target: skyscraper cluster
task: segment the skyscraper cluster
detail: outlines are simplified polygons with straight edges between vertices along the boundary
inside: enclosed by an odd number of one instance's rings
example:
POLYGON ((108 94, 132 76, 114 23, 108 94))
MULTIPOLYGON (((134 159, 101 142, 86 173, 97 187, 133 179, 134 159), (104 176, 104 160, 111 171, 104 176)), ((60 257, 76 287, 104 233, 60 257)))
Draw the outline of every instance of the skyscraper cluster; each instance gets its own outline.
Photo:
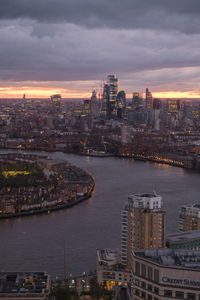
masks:
POLYGON ((125 116, 126 106, 126 95, 124 91, 122 91, 118 92, 118 85, 119 81, 115 74, 113 75, 108 75, 107 77, 107 81, 104 85, 103 92, 102 100, 101 115, 107 119, 116 118, 121 118, 125 116))

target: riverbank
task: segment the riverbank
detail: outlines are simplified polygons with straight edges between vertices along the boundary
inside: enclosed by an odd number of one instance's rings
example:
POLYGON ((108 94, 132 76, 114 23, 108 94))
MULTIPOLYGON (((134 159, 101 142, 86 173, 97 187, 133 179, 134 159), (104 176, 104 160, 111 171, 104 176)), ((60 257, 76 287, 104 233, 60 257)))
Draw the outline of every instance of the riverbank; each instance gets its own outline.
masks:
MULTIPOLYGON (((125 155, 116 155, 116 157, 129 159, 133 159, 139 161, 147 161, 156 163, 165 164, 177 167, 186 168, 192 169, 193 168, 186 167, 182 161, 176 161, 172 159, 168 159, 156 157, 150 156, 146 157, 142 155, 135 155, 131 156, 125 155)), ((196 170, 195 168, 192 170, 196 170)))
POLYGON ((0 193, 1 197, 0 210, 0 219, 26 216, 44 213, 49 213, 53 211, 71 207, 74 206, 90 197, 94 188, 95 183, 93 177, 82 169, 72 165, 67 162, 58 163, 58 162, 44 160, 44 157, 40 157, 37 155, 17 153, 9 153, 5 154, 0 154, 0 159, 2 170, 9 170, 2 173, 7 175, 6 180, 2 175, 0 178, 0 193), (40 170, 39 174, 31 177, 32 173, 24 170, 31 170, 34 168, 40 170))
POLYGON ((68 201, 67 203, 55 206, 56 207, 51 207, 47 208, 34 210, 23 212, 18 213, 14 214, 10 214, 0 215, 0 220, 3 219, 17 218, 18 217, 30 216, 47 213, 51 213, 51 212, 63 209, 67 209, 77 205, 78 204, 90 198, 94 189, 95 185, 95 183, 94 182, 90 192, 82 196, 77 196, 75 200, 74 198, 68 201))
MULTIPOLYGON (((139 161, 147 161, 152 162, 169 165, 177 167, 199 171, 200 171, 200 165, 196 164, 194 160, 195 159, 185 157, 178 160, 176 155, 173 156, 173 155, 169 153, 169 157, 159 157, 157 153, 157 155, 148 155, 146 156, 142 154, 129 154, 125 153, 123 154, 105 153, 93 152, 89 153, 83 152, 79 153, 75 152, 75 153, 65 151, 63 151, 47 149, 46 150, 42 150, 42 152, 47 153, 59 152, 69 154, 84 156, 88 157, 107 158, 116 157, 126 159, 133 159, 139 161)), ((34 149, 30 149, 26 150, 26 149, 21 150, 27 152, 35 151, 36 152, 41 151, 40 147, 39 149, 35 148, 34 149)), ((20 151, 19 149, 13 148, 0 148, 1 149, 3 150, 20 151)))
POLYGON ((68 278, 72 273, 72 277, 79 276, 84 272, 88 273, 96 268, 95 257, 96 250, 104 245, 108 248, 120 248, 120 237, 118 233, 120 230, 120 212, 127 200, 127 195, 134 193, 150 192, 155 189, 158 194, 162 195, 165 208, 167 213, 170 217, 167 227, 168 233, 173 233, 177 226, 179 207, 199 198, 199 173, 190 170, 168 166, 166 167, 161 164, 147 162, 143 163, 132 159, 125 159, 112 157, 103 159, 82 156, 57 152, 46 154, 43 152, 34 153, 38 155, 47 155, 55 161, 59 162, 67 161, 93 175, 95 180, 95 191, 92 195, 92 199, 89 199, 71 208, 53 212, 51 214, 45 213, 41 215, 18 218, 0 221, 0 233, 2 246, 0 252, 1 256, 7 258, 1 261, 1 266, 2 270, 31 270, 29 269, 46 270, 51 275, 54 280, 57 275, 60 279, 64 277, 63 266, 63 251, 64 239, 66 242, 66 272, 68 278))

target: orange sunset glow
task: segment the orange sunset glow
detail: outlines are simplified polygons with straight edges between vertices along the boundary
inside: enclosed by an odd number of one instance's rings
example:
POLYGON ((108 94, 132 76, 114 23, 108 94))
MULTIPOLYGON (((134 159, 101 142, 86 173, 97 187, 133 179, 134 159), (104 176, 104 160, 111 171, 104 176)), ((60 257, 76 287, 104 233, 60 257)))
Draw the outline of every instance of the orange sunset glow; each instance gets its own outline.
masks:
MULTIPOLYGON (((61 88, 57 88, 49 86, 50 87, 20 86, 22 87, 19 86, 15 87, 0 87, 0 98, 22 98, 23 93, 24 95, 25 93, 28 98, 49 98, 51 95, 56 94, 61 94, 63 98, 90 98, 91 96, 91 89, 92 88, 88 87, 88 92, 79 90, 73 90, 61 88)), ((154 98, 191 98, 196 99, 200 98, 200 92, 196 90, 194 91, 158 91, 152 92, 154 98)), ((131 93, 127 93, 127 98, 131 98, 132 94, 131 93)))
POLYGON ((200 92, 198 91, 189 91, 185 92, 181 91, 164 91, 160 92, 153 92, 153 96, 156 98, 200 98, 200 92))
POLYGON ((44 87, 31 87, 25 86, 27 87, 6 87, 0 88, 0 98, 22 98, 22 94, 26 94, 28 98, 49 98, 51 95, 56 94, 61 94, 63 98, 88 98, 90 95, 90 93, 82 93, 78 91, 71 90, 65 89, 54 88, 48 87, 50 88, 44 87))

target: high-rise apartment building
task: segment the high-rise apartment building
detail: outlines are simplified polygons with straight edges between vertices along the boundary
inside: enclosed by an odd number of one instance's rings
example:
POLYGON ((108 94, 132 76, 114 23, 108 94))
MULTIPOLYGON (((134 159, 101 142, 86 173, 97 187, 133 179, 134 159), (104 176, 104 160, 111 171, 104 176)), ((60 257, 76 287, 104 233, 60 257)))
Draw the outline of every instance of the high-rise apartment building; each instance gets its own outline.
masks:
POLYGON ((162 197, 153 192, 152 194, 135 194, 128 197, 128 202, 124 208, 121 213, 121 251, 122 263, 130 267, 131 261, 131 256, 132 250, 137 251, 152 248, 160 248, 165 247, 166 243, 166 214, 162 207, 162 197))
POLYGON ((192 205, 185 205, 181 206, 179 217, 179 230, 183 231, 196 230, 200 230, 200 204, 194 204, 192 205))

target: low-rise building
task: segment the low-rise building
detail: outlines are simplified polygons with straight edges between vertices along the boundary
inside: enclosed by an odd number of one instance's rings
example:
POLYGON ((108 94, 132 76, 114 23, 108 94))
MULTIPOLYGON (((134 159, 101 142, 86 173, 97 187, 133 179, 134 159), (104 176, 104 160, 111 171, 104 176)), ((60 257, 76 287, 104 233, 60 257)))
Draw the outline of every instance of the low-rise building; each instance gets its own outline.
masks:
POLYGON ((0 299, 15 300, 36 300, 34 299, 41 300, 45 300, 49 299, 50 293, 51 283, 50 276, 45 272, 0 272, 0 299))
POLYGON ((128 283, 129 283, 131 279, 131 275, 125 267, 125 266, 121 264, 121 259, 120 252, 109 249, 98 249, 97 252, 97 260, 96 264, 97 278, 98 283, 104 287, 109 290, 111 290, 115 287, 126 287, 128 283))

